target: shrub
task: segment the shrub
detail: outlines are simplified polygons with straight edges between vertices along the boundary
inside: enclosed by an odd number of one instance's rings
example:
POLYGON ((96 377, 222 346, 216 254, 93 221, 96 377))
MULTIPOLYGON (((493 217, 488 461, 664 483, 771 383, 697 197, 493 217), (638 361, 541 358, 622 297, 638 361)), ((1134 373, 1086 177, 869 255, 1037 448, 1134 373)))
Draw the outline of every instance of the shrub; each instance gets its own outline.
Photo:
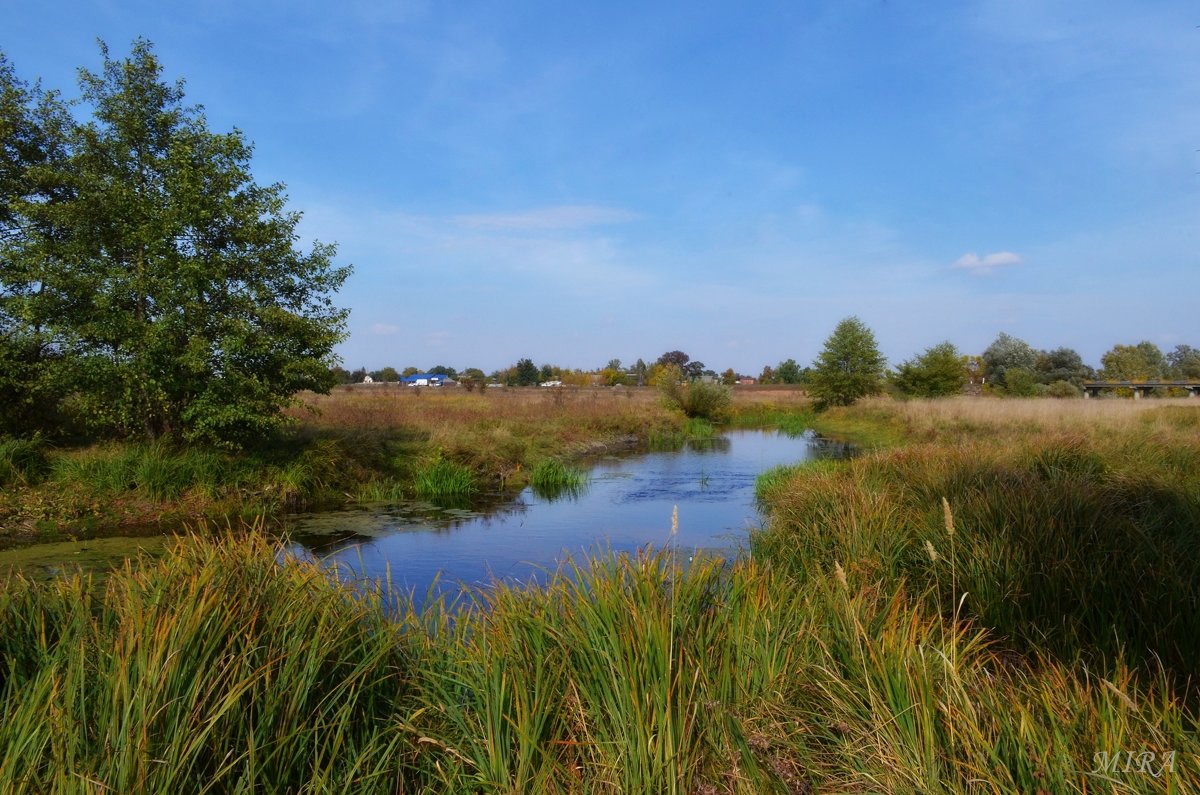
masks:
POLYGON ((1057 380, 1050 384, 1047 392, 1048 396, 1056 398, 1077 398, 1082 397, 1082 391, 1077 387, 1068 381, 1062 380, 1057 380))
POLYGON ((697 381, 682 383, 672 380, 666 380, 659 386, 669 407, 680 409, 688 418, 700 418, 715 422, 721 422, 728 417, 732 399, 730 389, 720 384, 697 381))

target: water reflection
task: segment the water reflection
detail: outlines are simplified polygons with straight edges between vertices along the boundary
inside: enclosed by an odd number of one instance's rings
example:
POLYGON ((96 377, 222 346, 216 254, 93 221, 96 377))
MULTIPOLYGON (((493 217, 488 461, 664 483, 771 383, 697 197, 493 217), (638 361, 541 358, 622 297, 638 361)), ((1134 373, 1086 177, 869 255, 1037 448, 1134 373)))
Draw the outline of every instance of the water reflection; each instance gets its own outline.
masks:
POLYGON ((528 581, 570 556, 581 556, 600 548, 629 552, 648 546, 676 545, 683 555, 700 549, 734 552, 760 522, 752 491, 757 474, 774 466, 845 453, 841 446, 824 444, 810 433, 799 437, 760 431, 735 431, 719 437, 690 441, 675 452, 654 452, 603 459, 591 467, 584 489, 539 492, 527 488, 514 500, 448 508, 422 502, 382 505, 300 518, 292 530, 293 553, 313 557, 368 578, 386 578, 404 590, 420 594, 444 588, 486 584, 494 579, 528 581), (675 505, 679 511, 679 532, 672 537, 670 523, 675 505))

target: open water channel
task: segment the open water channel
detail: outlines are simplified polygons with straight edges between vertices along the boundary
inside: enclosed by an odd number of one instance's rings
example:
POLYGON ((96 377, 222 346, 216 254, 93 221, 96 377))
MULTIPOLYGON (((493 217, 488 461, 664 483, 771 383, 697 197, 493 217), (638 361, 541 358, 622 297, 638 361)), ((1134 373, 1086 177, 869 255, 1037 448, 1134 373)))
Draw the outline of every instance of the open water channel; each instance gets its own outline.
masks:
POLYGON ((598 550, 626 551, 673 544, 680 555, 704 549, 733 553, 747 544, 750 530, 763 523, 754 500, 754 482, 760 473, 777 465, 798 463, 815 458, 846 455, 846 448, 809 434, 791 436, 770 431, 732 431, 713 439, 688 442, 680 451, 628 454, 604 458, 589 467, 586 485, 578 491, 546 496, 528 487, 516 499, 485 509, 442 508, 426 503, 383 505, 298 517, 292 529, 292 554, 319 559, 359 577, 386 578, 419 601, 431 590, 484 585, 496 579, 519 583, 542 578, 568 557, 580 558, 598 550), (678 507, 678 531, 671 534, 672 512, 678 507))
MULTIPOLYGON (((428 593, 484 585, 497 579, 520 583, 543 578, 569 557, 579 559, 597 551, 629 551, 672 544, 681 556, 707 549, 731 555, 747 544, 749 532, 763 522, 754 502, 756 476, 772 467, 820 458, 846 456, 848 447, 808 434, 792 436, 771 431, 731 431, 717 438, 691 441, 677 451, 628 453, 601 458, 589 466, 584 487, 552 496, 528 488, 515 498, 484 500, 467 507, 450 507, 421 502, 379 504, 290 517, 288 554, 320 561, 353 577, 387 579, 420 602, 428 593), (678 507, 678 531, 671 535, 672 513, 678 507)), ((40 545, 0 552, 0 573, 15 565, 33 576, 52 576, 77 566, 100 571, 142 551, 155 553, 165 546, 166 535, 134 538, 108 538, 40 545)))

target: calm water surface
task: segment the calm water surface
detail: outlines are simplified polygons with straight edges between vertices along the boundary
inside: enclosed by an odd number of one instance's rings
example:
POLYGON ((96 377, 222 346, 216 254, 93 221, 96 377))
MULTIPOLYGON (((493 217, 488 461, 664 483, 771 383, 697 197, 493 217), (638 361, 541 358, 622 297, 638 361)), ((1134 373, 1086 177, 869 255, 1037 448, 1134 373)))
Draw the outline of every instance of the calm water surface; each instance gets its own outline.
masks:
POLYGON ((680 552, 711 548, 733 553, 747 542, 749 529, 760 527, 762 518, 755 508, 753 490, 756 475, 772 467, 844 452, 810 435, 795 437, 763 431, 732 431, 716 439, 691 443, 679 452, 656 452, 603 459, 589 470, 587 485, 580 493, 550 498, 527 489, 516 499, 490 510, 442 509, 424 502, 383 506, 300 517, 293 528, 293 553, 317 558, 372 579, 390 575, 393 585, 421 597, 438 577, 441 588, 484 585, 498 578, 520 582, 541 577, 565 558, 603 549, 625 551, 677 542, 680 552), (671 515, 678 505, 679 533, 671 537, 671 515))

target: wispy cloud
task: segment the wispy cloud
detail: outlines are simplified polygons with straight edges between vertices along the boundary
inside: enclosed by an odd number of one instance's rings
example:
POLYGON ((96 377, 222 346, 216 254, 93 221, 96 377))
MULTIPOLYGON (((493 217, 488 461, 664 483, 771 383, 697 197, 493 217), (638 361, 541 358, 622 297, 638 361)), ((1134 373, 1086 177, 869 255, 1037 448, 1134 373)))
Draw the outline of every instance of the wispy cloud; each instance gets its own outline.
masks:
POLYGON ((952 264, 952 268, 966 270, 976 275, 989 275, 999 268, 1018 265, 1023 262, 1023 258, 1014 252, 1000 251, 981 256, 973 252, 965 254, 952 264))
POLYGON ((399 325, 380 323, 375 323, 370 328, 371 334, 382 336, 394 335, 400 331, 399 325))
POLYGON ((629 222, 638 218, 637 214, 618 208, 590 205, 561 205, 510 213, 468 214, 455 216, 454 220, 458 225, 472 229, 491 230, 536 230, 540 231, 584 228, 629 222))

